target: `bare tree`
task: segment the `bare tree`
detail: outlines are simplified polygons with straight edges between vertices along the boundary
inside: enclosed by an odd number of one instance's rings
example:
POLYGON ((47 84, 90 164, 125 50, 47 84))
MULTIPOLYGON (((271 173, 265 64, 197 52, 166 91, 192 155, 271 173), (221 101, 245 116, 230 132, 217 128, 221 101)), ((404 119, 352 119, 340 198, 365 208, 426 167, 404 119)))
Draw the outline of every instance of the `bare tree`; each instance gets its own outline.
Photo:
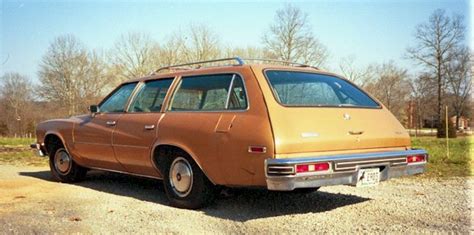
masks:
POLYGON ((369 81, 364 88, 378 99, 397 117, 399 121, 403 122, 405 118, 405 106, 409 99, 410 91, 410 84, 409 86, 407 71, 396 66, 393 61, 380 65, 376 66, 375 71, 376 75, 373 80, 369 81))
POLYGON ((408 57, 416 61, 427 68, 433 73, 437 83, 437 99, 438 103, 437 108, 437 117, 438 121, 442 120, 442 114, 443 92, 446 81, 446 73, 445 69, 447 64, 452 59, 451 55, 455 55, 451 52, 456 49, 463 41, 465 32, 465 28, 462 22, 462 18, 459 16, 447 17, 444 10, 436 10, 430 17, 428 21, 417 26, 414 36, 417 42, 416 45, 407 49, 408 57))
POLYGON ((448 86, 448 90, 452 95, 452 106, 455 112, 456 116, 456 128, 459 129, 459 121, 460 117, 464 115, 464 111, 468 108, 466 105, 469 99, 472 86, 472 80, 471 53, 467 47, 461 47, 454 51, 453 52, 452 58, 446 66, 446 74, 448 86))
POLYGON ((213 32, 206 25, 200 24, 191 24, 185 34, 180 34, 182 38, 178 40, 181 53, 185 62, 191 62, 207 60, 214 59, 218 58, 221 54, 221 50, 219 42, 219 37, 213 32))
POLYGON ((148 34, 140 33, 128 33, 120 36, 110 53, 110 57, 112 58, 112 66, 117 76, 117 78, 120 82, 126 80, 145 76, 149 74, 159 66, 159 47, 158 43, 151 39, 151 38, 148 34))
POLYGON ((86 107, 93 101, 97 101, 98 97, 103 95, 103 89, 108 85, 110 78, 106 74, 106 66, 96 54, 87 51, 81 42, 72 35, 66 35, 55 39, 50 45, 40 64, 39 76, 41 83, 39 94, 44 100, 52 102, 57 102, 59 106, 66 108, 68 115, 74 115, 86 111, 86 107))
POLYGON ((172 36, 168 38, 166 42, 160 47, 159 54, 160 62, 160 66, 173 65, 177 64, 184 63, 183 48, 185 44, 184 39, 183 37, 176 32, 172 35, 172 36))
POLYGON ((411 100, 414 104, 413 117, 414 121, 416 121, 416 127, 423 127, 424 120, 431 120, 431 126, 433 126, 434 118, 433 118, 436 114, 437 110, 436 95, 432 92, 436 90, 436 83, 430 74, 423 73, 413 78, 409 83, 411 90, 411 100))
POLYGON ((307 14, 303 12, 298 8, 288 5, 283 9, 276 11, 275 22, 270 26, 270 30, 263 37, 263 41, 266 49, 271 53, 272 57, 286 61, 299 62, 316 66, 321 66, 326 60, 328 56, 327 48, 316 38, 308 22, 307 14))
POLYGON ((24 133, 25 128, 33 119, 31 111, 31 104, 34 99, 33 87, 30 79, 17 73, 8 73, 0 77, 0 100, 3 101, 3 118, 6 119, 4 123, 7 127, 7 129, 11 130, 20 135, 24 133))
POLYGON ((359 85, 364 86, 364 85, 367 81, 371 79, 373 68, 371 65, 364 69, 359 67, 355 66, 356 57, 352 55, 349 56, 341 58, 340 62, 339 63, 339 69, 342 75, 347 79, 359 85))
POLYGON ((252 59, 264 59, 269 57, 269 56, 268 52, 264 50, 265 49, 258 47, 249 46, 245 47, 227 47, 225 50, 224 56, 227 57, 234 57, 238 56, 243 58, 252 59))

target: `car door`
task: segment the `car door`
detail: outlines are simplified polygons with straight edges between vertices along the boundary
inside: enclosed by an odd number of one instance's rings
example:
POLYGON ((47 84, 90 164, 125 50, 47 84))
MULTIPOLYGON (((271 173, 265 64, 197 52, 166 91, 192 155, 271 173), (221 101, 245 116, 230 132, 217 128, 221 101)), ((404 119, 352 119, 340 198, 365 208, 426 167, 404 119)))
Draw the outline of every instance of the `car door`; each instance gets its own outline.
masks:
POLYGON ((119 119, 123 114, 126 109, 129 100, 137 84, 136 82, 124 84, 117 88, 108 96, 104 100, 99 106, 99 112, 93 115, 87 116, 84 117, 81 122, 75 124, 73 135, 74 139, 74 145, 75 153, 79 155, 88 166, 93 167, 123 171, 124 169, 116 159, 112 145, 112 137, 119 119))
POLYGON ((121 115, 117 123, 113 136, 113 146, 117 160, 123 165, 128 172, 144 175, 157 176, 161 176, 153 167, 151 159, 151 153, 153 145, 156 140, 159 122, 163 114, 161 111, 168 90, 173 82, 173 78, 166 78, 164 79, 154 80, 145 82, 139 89, 128 110, 125 114, 121 115))

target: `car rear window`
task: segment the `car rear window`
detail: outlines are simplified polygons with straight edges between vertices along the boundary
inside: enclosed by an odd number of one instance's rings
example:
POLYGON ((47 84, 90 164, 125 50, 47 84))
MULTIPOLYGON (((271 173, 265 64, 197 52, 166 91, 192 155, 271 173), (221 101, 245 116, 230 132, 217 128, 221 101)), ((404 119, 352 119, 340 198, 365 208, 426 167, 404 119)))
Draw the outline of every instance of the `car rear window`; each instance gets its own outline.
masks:
POLYGON ((270 70, 265 72, 266 75, 275 95, 277 101, 286 106, 308 106, 331 107, 362 107, 375 108, 380 105, 372 99, 364 92, 352 84, 344 80, 334 76, 314 73, 287 71, 280 71, 270 70))

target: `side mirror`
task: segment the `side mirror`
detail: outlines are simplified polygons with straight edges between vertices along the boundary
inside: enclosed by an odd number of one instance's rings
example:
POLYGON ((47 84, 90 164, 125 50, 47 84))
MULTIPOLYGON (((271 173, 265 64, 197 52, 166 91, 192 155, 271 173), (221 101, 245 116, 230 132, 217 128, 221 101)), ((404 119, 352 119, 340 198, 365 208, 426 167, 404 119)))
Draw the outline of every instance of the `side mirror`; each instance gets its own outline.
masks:
POLYGON ((94 116, 98 113, 100 112, 99 107, 98 105, 90 105, 89 108, 90 113, 91 111, 92 116, 94 116))

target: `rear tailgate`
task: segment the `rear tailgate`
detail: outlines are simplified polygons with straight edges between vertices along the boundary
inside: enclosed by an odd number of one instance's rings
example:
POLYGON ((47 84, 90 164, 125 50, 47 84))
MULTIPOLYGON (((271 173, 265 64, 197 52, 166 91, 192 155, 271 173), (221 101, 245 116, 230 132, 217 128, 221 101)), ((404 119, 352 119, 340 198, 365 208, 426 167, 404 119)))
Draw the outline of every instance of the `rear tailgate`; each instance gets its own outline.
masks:
POLYGON ((391 113, 384 109, 329 108, 298 108, 272 107, 269 113, 275 138, 275 146, 276 154, 284 154, 314 152, 323 152, 353 150, 405 147, 410 145, 409 137, 405 130, 393 116, 391 113))
MULTIPOLYGON (((330 107, 286 106, 278 102, 270 84, 264 74, 264 70, 269 67, 256 65, 252 67, 265 97, 275 141, 275 156, 288 156, 294 153, 301 153, 301 156, 305 156, 309 153, 360 152, 384 149, 402 149, 410 146, 410 140, 408 134, 396 118, 384 106, 374 107, 330 107)), ((332 75, 331 74, 312 69, 280 67, 276 66, 268 70, 279 70, 332 75)), ((301 97, 306 94, 294 94, 301 97)))

